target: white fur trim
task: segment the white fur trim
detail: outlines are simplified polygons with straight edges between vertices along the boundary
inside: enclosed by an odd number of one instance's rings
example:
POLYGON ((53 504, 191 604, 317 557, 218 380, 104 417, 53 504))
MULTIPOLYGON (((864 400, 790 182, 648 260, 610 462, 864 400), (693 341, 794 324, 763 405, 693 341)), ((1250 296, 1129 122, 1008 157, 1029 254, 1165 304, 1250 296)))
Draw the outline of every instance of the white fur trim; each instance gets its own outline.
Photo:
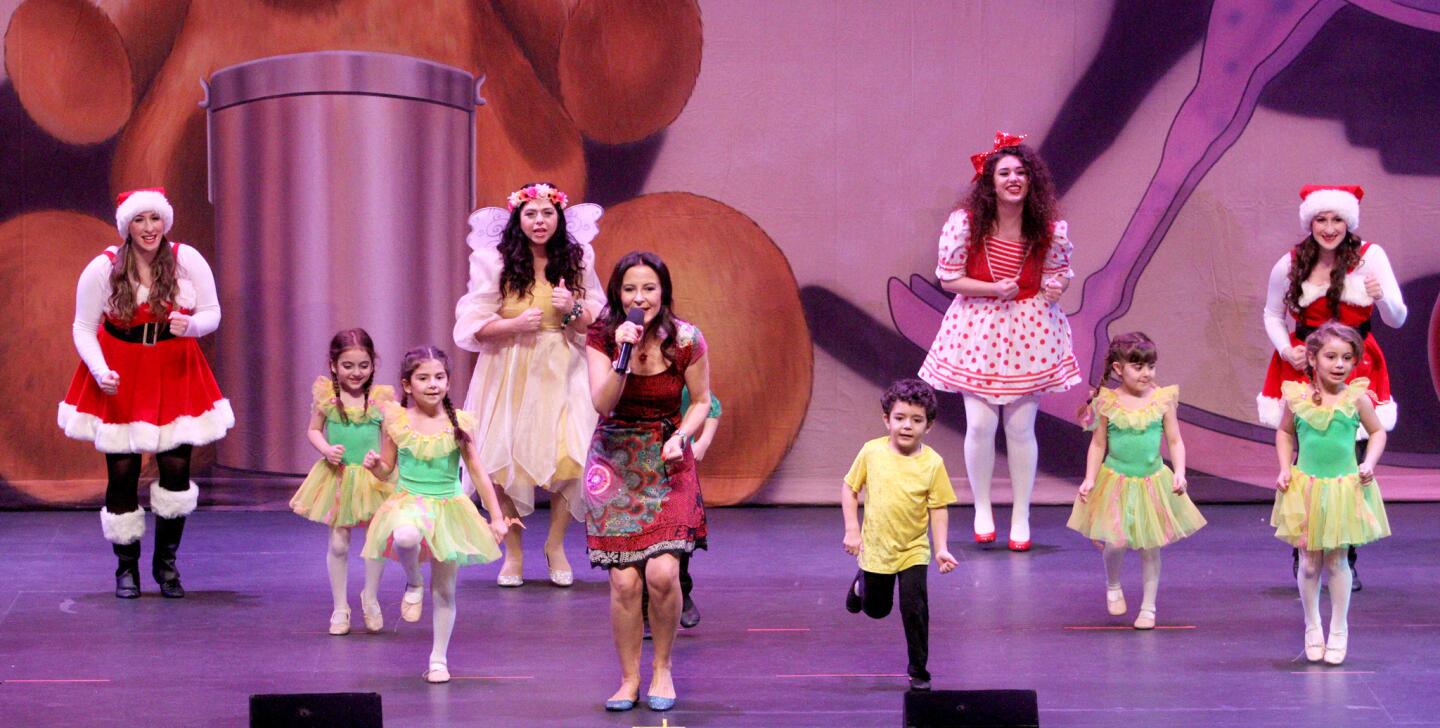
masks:
POLYGON ((116 209, 116 221, 117 229, 122 240, 126 239, 128 235, 129 224, 136 215, 144 212, 153 211, 159 214, 164 224, 163 232, 168 233, 173 226, 174 214, 172 206, 163 194, 155 191, 144 190, 135 192, 125 199, 116 209))
POLYGON ((1338 213, 1345 221, 1350 232, 1357 230, 1360 222, 1359 209, 1360 203, 1356 196, 1346 191, 1333 189, 1326 189, 1313 192, 1303 199, 1299 209, 1299 217, 1303 231, 1308 235, 1311 231, 1311 222, 1320 212, 1330 211, 1338 213))
MULTIPOLYGON (((1345 277, 1341 293, 1341 302, 1361 307, 1373 305, 1374 301, 1365 290, 1364 276, 1357 274, 1350 274, 1345 277)), ((1328 292, 1328 284, 1316 284, 1305 280, 1302 284, 1301 295, 1298 302, 1301 307, 1307 306, 1315 301, 1325 297, 1328 292)))
POLYGON ((211 409, 199 416, 178 418, 161 427, 145 422, 119 423, 104 423, 97 416, 78 412, 73 405, 61 402, 58 409, 57 424, 72 439, 93 441, 97 450, 108 453, 164 452, 180 445, 204 445, 221 439, 235 423, 234 414, 228 399, 217 400, 211 409))
POLYGON ((157 517, 169 519, 188 516, 196 509, 198 502, 198 486, 191 480, 187 490, 176 492, 162 488, 158 482, 152 482, 150 489, 150 507, 157 517))
MULTIPOLYGON (((1375 410, 1384 430, 1388 432, 1393 430, 1396 426, 1398 415, 1398 407, 1393 400, 1388 402, 1375 405, 1375 410)), ((1363 427, 1360 432, 1364 432, 1363 427)))
POLYGON ((1283 406, 1281 400, 1267 397, 1262 394, 1256 396, 1256 401, 1259 421, 1265 425, 1274 428, 1279 426, 1283 413, 1283 406))
POLYGON ((145 532, 145 511, 142 507, 134 511, 120 514, 115 514, 102 507, 100 514, 103 535, 106 540, 117 545, 125 545, 134 543, 142 538, 145 532))

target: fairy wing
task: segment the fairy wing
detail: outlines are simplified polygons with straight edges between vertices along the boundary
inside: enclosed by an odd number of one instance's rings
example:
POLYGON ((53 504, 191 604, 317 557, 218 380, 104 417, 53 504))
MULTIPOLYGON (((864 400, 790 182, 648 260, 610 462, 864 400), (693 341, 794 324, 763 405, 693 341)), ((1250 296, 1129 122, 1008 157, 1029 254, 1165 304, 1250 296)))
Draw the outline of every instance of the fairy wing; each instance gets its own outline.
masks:
POLYGON ((509 212, 502 208, 494 207, 486 207, 475 211, 469 218, 470 231, 467 236, 467 243, 471 249, 477 251, 489 248, 497 248, 501 240, 502 234, 510 216, 509 212))
POLYGON ((584 247, 589 248, 591 243, 598 233, 598 220, 603 214, 603 209, 600 205, 592 203, 580 203, 566 208, 564 212, 566 219, 566 227, 569 234, 575 241, 584 247))

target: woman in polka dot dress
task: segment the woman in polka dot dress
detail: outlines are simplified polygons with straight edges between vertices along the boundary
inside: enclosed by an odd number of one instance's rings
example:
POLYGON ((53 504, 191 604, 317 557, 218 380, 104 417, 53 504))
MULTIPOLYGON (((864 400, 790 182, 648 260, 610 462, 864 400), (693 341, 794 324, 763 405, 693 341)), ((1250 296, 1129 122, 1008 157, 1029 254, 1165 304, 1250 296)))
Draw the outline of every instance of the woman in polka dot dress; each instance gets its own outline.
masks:
POLYGON ((947 220, 939 241, 939 259, 936 272, 943 288, 955 294, 918 376, 939 390, 962 393, 966 411, 965 464, 975 503, 974 531, 977 543, 993 542, 996 536, 989 492, 995 457, 995 434, 1003 418, 1013 497, 1009 549, 1022 552, 1030 549, 1029 506, 1039 456, 1034 431, 1038 394, 1064 391, 1082 381, 1072 348, 1070 325, 1057 303, 1072 278, 1067 224, 1059 217, 1050 173, 1033 149, 1021 143, 1024 137, 997 132, 993 150, 971 156, 977 173, 970 196, 947 220))

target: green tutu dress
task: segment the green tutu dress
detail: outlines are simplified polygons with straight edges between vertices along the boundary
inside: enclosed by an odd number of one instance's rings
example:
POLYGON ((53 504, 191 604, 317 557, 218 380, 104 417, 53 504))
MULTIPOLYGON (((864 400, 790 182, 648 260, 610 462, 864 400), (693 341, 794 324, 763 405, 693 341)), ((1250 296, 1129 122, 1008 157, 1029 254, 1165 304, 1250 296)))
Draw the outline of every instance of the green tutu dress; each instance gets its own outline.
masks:
POLYGON ((1160 457, 1164 415, 1178 405, 1178 385, 1156 389, 1148 403, 1137 409, 1125 408, 1114 389, 1100 388, 1091 405, 1097 423, 1102 416, 1106 419, 1107 453, 1087 500, 1076 499, 1066 526, 1095 541, 1135 549, 1162 547, 1191 535, 1207 523, 1187 494, 1173 493, 1173 474, 1160 457))
POLYGON ((383 405, 394 402, 393 388, 382 385, 372 387, 367 407, 346 407, 342 410, 331 379, 321 376, 312 385, 313 406, 325 419, 326 442, 345 446, 341 463, 335 466, 322 458, 314 465, 290 501, 290 507, 295 513, 313 521, 333 527, 350 527, 366 523, 394 489, 393 483, 377 479, 362 463, 367 452, 378 449, 383 405))
MULTIPOLYGON (((420 558, 468 565, 488 563, 499 558, 501 554, 487 523, 461 487, 459 468, 461 454, 451 426, 435 434, 420 434, 413 429, 407 411, 396 402, 384 407, 384 430, 397 446, 397 489, 377 510, 369 526, 363 554, 367 559, 396 558, 392 537, 395 529, 411 525, 422 535, 420 558)), ((461 428, 474 437, 475 419, 462 409, 456 413, 461 428)))
POLYGON ((1291 466, 1289 488, 1276 493, 1271 519, 1277 538, 1302 550, 1326 550, 1368 543, 1392 535, 1378 483, 1361 485, 1355 451, 1356 434, 1360 424, 1356 400, 1367 395, 1368 379, 1358 378, 1350 382, 1333 406, 1314 405, 1310 385, 1302 382, 1282 382, 1283 399, 1293 414, 1299 447, 1298 462, 1291 466))

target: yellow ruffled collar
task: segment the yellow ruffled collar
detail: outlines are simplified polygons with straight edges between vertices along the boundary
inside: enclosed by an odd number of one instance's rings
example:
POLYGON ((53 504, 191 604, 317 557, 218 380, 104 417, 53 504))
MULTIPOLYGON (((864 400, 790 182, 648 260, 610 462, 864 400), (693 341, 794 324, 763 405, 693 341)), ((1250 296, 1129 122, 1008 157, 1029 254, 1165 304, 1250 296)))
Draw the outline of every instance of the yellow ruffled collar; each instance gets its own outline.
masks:
MULTIPOLYGON (((378 422, 383 418, 383 406, 388 402, 394 402, 395 398, 393 387, 386 385, 373 385, 370 391, 368 408, 360 406, 345 406, 344 411, 347 419, 351 422, 373 421, 378 422)), ((332 380, 324 376, 319 376, 312 385, 312 396, 315 408, 330 421, 340 422, 339 412, 340 408, 332 380)))
POLYGON ((1302 419, 1311 427, 1320 431, 1326 430, 1337 412, 1350 417, 1358 417, 1357 401, 1360 397, 1367 396, 1370 380, 1362 377, 1350 381, 1332 405, 1315 405, 1312 396, 1313 392, 1308 382, 1285 381, 1281 383, 1282 396, 1296 418, 1302 419))
MULTIPOLYGON (((454 427, 447 423, 444 429, 432 434, 422 434, 415 430, 408 415, 408 410, 395 402, 389 402, 384 406, 386 432, 398 448, 408 450, 417 458, 428 460, 448 455, 458 449, 458 443, 454 435, 454 427)), ((473 437, 475 426, 475 419, 469 412, 457 409, 456 415, 461 428, 473 437)))
POLYGON ((1148 402, 1141 406, 1133 408, 1127 407, 1121 402, 1117 390, 1103 387, 1099 389, 1091 405, 1095 414, 1106 418, 1108 422, 1119 428, 1131 430, 1144 430, 1163 418, 1178 400, 1178 384, 1155 389, 1148 402))

